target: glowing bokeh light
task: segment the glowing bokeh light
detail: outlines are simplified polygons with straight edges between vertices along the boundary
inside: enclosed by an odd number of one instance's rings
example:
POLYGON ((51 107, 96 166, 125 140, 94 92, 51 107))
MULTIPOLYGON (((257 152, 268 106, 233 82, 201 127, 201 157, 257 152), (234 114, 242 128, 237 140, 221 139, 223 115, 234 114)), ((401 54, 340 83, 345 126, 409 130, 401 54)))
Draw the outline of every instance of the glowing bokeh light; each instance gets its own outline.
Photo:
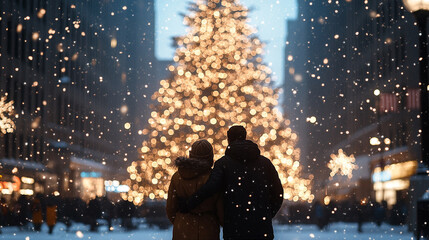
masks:
POLYGON ((185 17, 184 21, 189 27, 188 33, 184 36, 176 38, 177 48, 174 58, 175 64, 167 68, 171 73, 171 78, 160 81, 160 88, 151 96, 158 104, 153 105, 147 128, 138 132, 147 137, 140 149, 141 159, 132 162, 127 169, 131 177, 126 182, 130 187, 130 191, 121 197, 138 205, 145 199, 166 199, 171 176, 176 170, 173 165, 175 157, 187 155, 187 150, 192 143, 199 139, 207 139, 213 146, 216 160, 223 156, 227 146, 226 133, 229 127, 234 124, 242 124, 247 129, 248 138, 260 146, 262 154, 273 161, 284 188, 284 199, 296 201, 302 200, 311 202, 314 198, 310 185, 313 176, 308 179, 301 178, 300 149, 295 147, 298 137, 289 126, 290 122, 276 109, 280 91, 271 87, 270 69, 262 62, 263 44, 255 35, 256 30, 247 24, 248 9, 233 0, 198 0, 196 4, 191 4, 191 13, 185 17))

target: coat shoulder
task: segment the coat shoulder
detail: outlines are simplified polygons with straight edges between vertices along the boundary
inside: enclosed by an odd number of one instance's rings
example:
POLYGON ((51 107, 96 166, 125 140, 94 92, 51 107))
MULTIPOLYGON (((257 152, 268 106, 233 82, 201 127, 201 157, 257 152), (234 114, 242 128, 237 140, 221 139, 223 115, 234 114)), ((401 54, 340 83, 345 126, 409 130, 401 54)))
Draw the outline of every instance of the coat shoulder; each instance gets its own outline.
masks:
POLYGON ((176 171, 171 178, 171 183, 174 183, 180 181, 181 177, 178 171, 176 171))
POLYGON ((266 157, 262 155, 259 156, 259 161, 261 161, 266 164, 272 164, 272 161, 266 157))

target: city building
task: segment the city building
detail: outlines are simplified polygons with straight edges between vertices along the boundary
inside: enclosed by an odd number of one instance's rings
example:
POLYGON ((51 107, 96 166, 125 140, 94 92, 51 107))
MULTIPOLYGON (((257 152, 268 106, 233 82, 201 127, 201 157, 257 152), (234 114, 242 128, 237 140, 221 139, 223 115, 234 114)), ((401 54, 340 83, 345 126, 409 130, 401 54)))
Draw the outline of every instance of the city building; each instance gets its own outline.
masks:
POLYGON ((285 113, 295 110, 291 125, 296 125, 303 154, 316 177, 327 179, 318 183, 321 197, 328 192, 339 199, 367 199, 379 202, 386 201, 389 207, 407 201, 410 182, 410 177, 414 175, 420 158, 420 144, 418 132, 420 125, 418 118, 420 110, 418 102, 418 31, 411 14, 405 10, 400 0, 390 1, 317 1, 301 0, 299 4, 299 18, 293 22, 289 22, 288 44, 285 52, 287 57, 285 87, 287 92, 292 89, 291 93, 285 96, 291 108, 285 105, 285 113), (358 169, 354 171, 352 179, 337 176, 329 179, 329 170, 326 166, 330 159, 331 154, 335 154, 341 149, 348 155, 354 155, 358 169))
MULTIPOLYGON (((154 9, 140 11, 138 4, 131 1, 116 2, 112 1, 34 1, 30 0, 18 1, 0 0, 1 9, 0 22, 0 94, 7 97, 8 101, 14 101, 16 130, 12 133, 5 134, 0 137, 0 168, 1 196, 8 198, 15 198, 20 194, 30 195, 38 193, 78 197, 88 200, 96 196, 104 195, 106 190, 105 181, 124 180, 128 177, 126 173, 127 162, 130 158, 137 157, 137 132, 133 124, 139 116, 137 103, 144 99, 133 84, 145 85, 146 78, 135 78, 142 73, 137 71, 139 62, 135 61, 138 54, 143 52, 146 45, 138 44, 147 29, 138 29, 136 19, 144 21, 138 24, 144 25, 145 14, 152 16, 154 9)), ((150 62, 154 55, 139 55, 140 60, 150 62)))

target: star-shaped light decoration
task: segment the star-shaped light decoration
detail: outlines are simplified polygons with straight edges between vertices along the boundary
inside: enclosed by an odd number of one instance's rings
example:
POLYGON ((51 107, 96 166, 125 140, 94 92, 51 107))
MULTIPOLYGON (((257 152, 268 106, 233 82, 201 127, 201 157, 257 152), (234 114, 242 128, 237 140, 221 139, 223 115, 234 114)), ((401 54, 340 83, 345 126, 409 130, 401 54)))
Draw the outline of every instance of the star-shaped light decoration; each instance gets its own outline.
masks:
POLYGON ((331 169, 330 177, 331 176, 332 177, 336 175, 336 174, 340 174, 344 176, 348 176, 348 178, 352 178, 352 171, 359 168, 355 162, 355 159, 353 155, 348 156, 344 153, 342 149, 338 149, 338 155, 332 154, 330 155, 331 159, 327 165, 329 169, 331 169))

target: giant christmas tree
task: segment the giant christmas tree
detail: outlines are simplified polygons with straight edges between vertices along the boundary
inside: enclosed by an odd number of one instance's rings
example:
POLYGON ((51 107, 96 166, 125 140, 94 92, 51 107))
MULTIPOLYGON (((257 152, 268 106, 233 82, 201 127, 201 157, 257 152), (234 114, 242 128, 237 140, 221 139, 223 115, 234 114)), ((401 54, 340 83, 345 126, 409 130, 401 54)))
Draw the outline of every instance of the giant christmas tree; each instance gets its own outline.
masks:
POLYGON ((183 19, 189 27, 188 33, 184 36, 176 38, 177 48, 174 58, 175 64, 169 67, 171 78, 161 81, 161 88, 151 97, 158 102, 153 107, 148 127, 141 132, 149 139, 143 142, 141 149, 141 158, 127 168, 131 178, 127 181, 131 189, 124 197, 138 205, 146 198, 166 198, 170 179, 175 170, 173 162, 176 157, 185 155, 190 145, 198 139, 206 139, 213 144, 216 159, 222 156, 227 146, 226 132, 232 124, 241 124, 246 127, 249 139, 254 141, 260 146, 262 154, 272 160, 278 171, 285 190, 285 199, 310 201, 314 198, 309 188, 311 179, 302 179, 299 175, 301 168, 299 161, 300 151, 295 146, 297 135, 288 127, 289 123, 275 107, 278 103, 279 90, 271 87, 270 70, 262 61, 263 44, 255 35, 256 31, 246 23, 248 10, 236 0, 197 0, 190 8, 190 13, 183 19))

